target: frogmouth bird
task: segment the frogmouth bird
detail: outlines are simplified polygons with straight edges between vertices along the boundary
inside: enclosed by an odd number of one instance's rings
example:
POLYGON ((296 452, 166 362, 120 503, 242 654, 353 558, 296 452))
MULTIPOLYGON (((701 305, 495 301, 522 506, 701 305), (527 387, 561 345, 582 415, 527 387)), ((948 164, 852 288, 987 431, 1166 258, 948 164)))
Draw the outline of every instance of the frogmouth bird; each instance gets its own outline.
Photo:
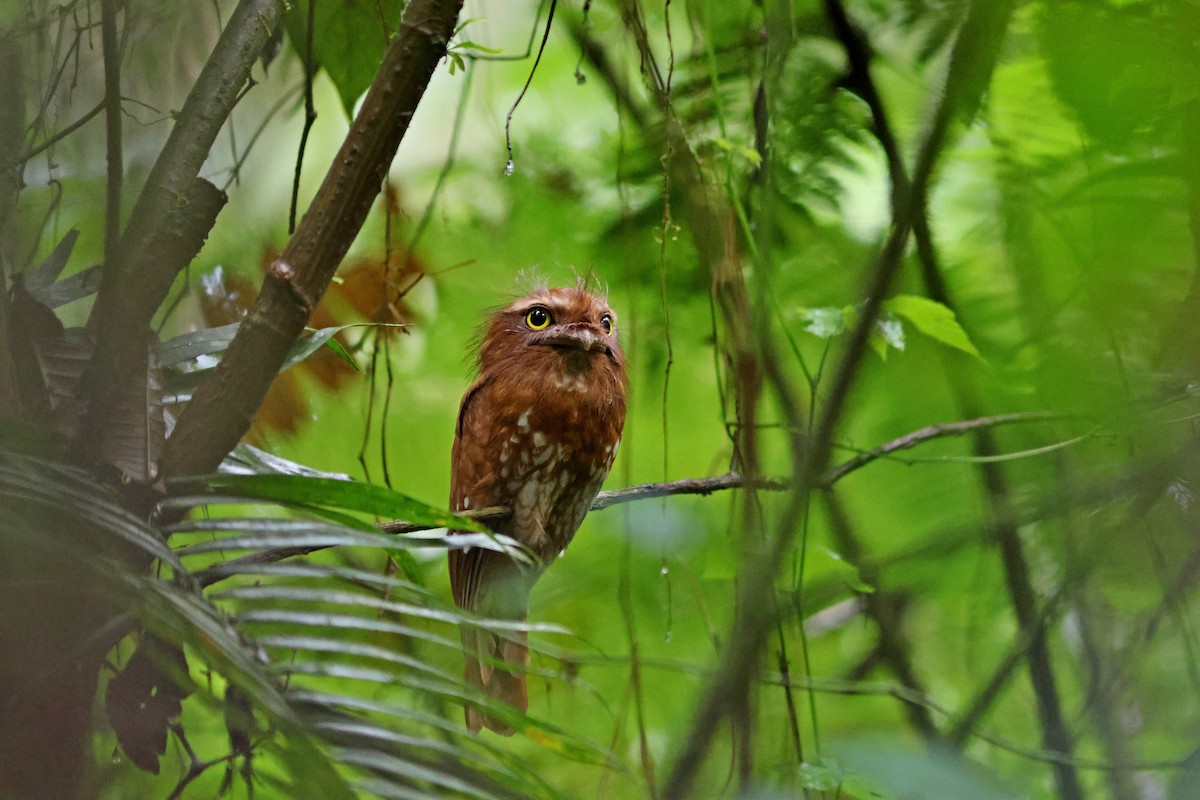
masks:
MULTIPOLYGON (((564 551, 576 533, 614 462, 625 419, 626 368, 617 339, 616 316, 605 300, 579 287, 534 290, 496 313, 487 325, 478 351, 478 378, 461 400, 452 452, 451 507, 458 511, 505 505, 513 513, 492 528, 522 544, 533 556, 534 564, 521 564, 503 553, 477 547, 449 552, 449 573, 455 601, 460 607, 490 619, 525 620, 530 589, 547 566, 564 551)), ((466 682, 523 712, 528 704, 524 673, 528 666, 527 638, 523 632, 501 634, 463 627, 466 682)), ((472 732, 484 727, 511 736, 512 728, 468 705, 465 719, 472 732)))

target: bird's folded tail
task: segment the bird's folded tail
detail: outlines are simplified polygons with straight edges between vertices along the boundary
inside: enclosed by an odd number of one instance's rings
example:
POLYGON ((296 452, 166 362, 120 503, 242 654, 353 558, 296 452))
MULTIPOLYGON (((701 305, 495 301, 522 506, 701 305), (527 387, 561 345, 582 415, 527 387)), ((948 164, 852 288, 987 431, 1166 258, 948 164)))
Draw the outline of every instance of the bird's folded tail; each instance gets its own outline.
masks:
MULTIPOLYGON (((529 708, 525 676, 529 663, 527 635, 524 631, 505 632, 503 636, 477 628, 463 628, 462 637, 466 659, 464 674, 467 683, 480 689, 489 696, 503 702, 522 713, 529 708)), ((490 717, 480 710, 469 705, 465 707, 466 724, 473 733, 478 733, 483 726, 505 736, 512 736, 515 729, 501 721, 490 717)))

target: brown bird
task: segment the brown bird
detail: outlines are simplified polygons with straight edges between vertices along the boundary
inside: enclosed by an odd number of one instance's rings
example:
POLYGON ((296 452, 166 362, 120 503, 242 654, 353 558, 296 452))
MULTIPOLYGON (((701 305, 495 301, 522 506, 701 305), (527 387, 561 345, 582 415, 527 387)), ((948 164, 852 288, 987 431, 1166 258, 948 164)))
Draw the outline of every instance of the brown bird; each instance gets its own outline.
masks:
MULTIPOLYGON (((537 289, 495 314, 486 328, 478 354, 479 377, 462 398, 452 453, 451 506, 457 511, 494 506, 508 506, 513 514, 492 528, 526 546, 536 558, 535 565, 520 565, 504 554, 481 548, 449 551, 449 573, 456 604, 487 618, 525 620, 529 593, 540 574, 570 544, 614 462, 625 419, 626 370, 616 333, 616 316, 604 300, 580 288, 537 289)), ((462 628, 466 681, 523 712, 528 705, 524 674, 529 664, 525 632, 502 636, 475 628, 462 628)), ((468 706, 465 721, 474 733, 484 726, 508 736, 512 728, 468 706)))

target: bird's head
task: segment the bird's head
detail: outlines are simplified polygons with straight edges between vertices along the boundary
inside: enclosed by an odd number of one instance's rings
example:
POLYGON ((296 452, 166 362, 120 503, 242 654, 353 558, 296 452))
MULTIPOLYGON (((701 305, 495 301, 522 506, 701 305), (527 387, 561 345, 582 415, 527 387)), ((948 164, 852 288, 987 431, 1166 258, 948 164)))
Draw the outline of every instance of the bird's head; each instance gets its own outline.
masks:
POLYGON ((624 380, 624 359, 618 342, 616 314, 603 298, 575 286, 536 290, 516 300, 493 316, 484 335, 479 353, 481 371, 486 372, 502 363, 509 368, 524 368, 533 371, 553 371, 579 374, 594 369, 612 369, 624 380))

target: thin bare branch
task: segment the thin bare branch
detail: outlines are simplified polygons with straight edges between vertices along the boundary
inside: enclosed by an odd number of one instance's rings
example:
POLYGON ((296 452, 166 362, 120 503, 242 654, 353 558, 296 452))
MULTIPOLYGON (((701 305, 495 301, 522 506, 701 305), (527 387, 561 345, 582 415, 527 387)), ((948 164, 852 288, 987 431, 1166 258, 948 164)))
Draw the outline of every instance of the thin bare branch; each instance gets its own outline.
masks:
POLYGON ((1026 412, 988 416, 959 422, 938 424, 925 427, 864 452, 830 469, 822 480, 821 487, 831 485, 852 472, 872 462, 932 440, 965 434, 1016 422, 1042 421, 1055 419, 1056 415, 1050 412, 1026 412))
POLYGON ((120 232, 120 218, 122 187, 124 174, 123 165, 121 90, 121 50, 118 40, 117 22, 118 6, 116 0, 102 0, 101 7, 102 18, 101 23, 105 88, 106 144, 107 169, 104 254, 106 266, 115 264, 120 232))
POLYGON ((53 146, 81 128, 106 109, 107 99, 103 99, 77 120, 51 136, 41 143, 23 152, 13 160, 16 165, 21 165, 53 146))

